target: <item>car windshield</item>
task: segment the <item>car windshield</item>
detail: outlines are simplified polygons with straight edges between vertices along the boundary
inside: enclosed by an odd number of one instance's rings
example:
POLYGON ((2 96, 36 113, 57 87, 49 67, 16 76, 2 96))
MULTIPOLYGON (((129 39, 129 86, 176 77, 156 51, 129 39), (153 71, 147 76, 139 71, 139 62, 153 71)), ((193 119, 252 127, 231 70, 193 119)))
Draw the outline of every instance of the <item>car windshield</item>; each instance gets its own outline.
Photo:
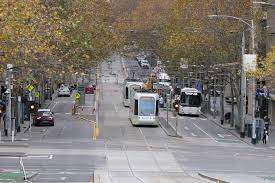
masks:
POLYGON ((38 111, 38 116, 51 116, 53 114, 51 112, 47 111, 40 111, 39 113, 38 111))
POLYGON ((185 94, 187 93, 183 92, 182 91, 180 101, 182 106, 195 107, 199 107, 201 104, 201 94, 199 93, 191 93, 185 94))
POLYGON ((155 99, 152 97, 142 97, 141 99, 140 97, 139 104, 139 116, 154 116, 155 114, 155 99))

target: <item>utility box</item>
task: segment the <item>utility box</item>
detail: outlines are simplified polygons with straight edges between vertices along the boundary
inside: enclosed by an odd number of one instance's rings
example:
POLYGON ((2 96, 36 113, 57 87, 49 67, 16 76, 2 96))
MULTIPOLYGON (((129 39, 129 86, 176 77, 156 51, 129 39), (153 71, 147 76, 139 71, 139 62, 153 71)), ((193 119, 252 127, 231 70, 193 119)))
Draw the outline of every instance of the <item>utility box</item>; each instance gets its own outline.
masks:
POLYGON ((78 91, 80 95, 79 105, 81 106, 85 105, 85 86, 83 85, 79 85, 77 91, 78 89, 78 91))

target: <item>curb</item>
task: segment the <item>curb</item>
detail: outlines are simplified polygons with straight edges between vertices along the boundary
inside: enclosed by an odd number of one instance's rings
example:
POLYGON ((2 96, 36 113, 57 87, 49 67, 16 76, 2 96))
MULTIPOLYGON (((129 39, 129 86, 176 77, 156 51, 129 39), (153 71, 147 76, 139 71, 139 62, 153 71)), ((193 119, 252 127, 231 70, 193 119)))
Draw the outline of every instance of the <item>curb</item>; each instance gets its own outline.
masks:
POLYGON ((28 127, 23 131, 24 135, 27 131, 29 131, 30 126, 28 124, 28 127))
MULTIPOLYGON (((159 123, 161 127, 167 135, 171 137, 182 138, 182 136, 176 134, 176 133, 175 129, 171 126, 169 122, 168 123, 168 124, 174 131, 176 135, 174 135, 170 134, 162 124, 161 122, 159 123)), ((159 117, 162 118, 159 120, 164 119, 162 120, 166 121, 163 117, 159 117)))
POLYGON ((203 178, 207 179, 211 181, 222 183, 230 183, 226 181, 224 181, 219 179, 204 175, 200 173, 197 174, 203 178))
POLYGON ((7 143, 0 143, 0 147, 27 147, 25 148, 29 147, 29 144, 25 143, 21 144, 9 142, 7 143))
POLYGON ((23 180, 30 180, 32 179, 40 173, 36 172, 34 173, 30 174, 32 175, 27 175, 26 179, 25 178, 24 176, 23 180))
MULTIPOLYGON (((253 145, 251 143, 247 142, 240 137, 236 134, 234 132, 230 131, 230 129, 228 129, 218 123, 212 119, 210 119, 203 113, 200 114, 216 125, 222 128, 237 138, 241 141, 248 145, 253 145)), ((233 130, 234 130, 236 129, 231 129, 233 130)))

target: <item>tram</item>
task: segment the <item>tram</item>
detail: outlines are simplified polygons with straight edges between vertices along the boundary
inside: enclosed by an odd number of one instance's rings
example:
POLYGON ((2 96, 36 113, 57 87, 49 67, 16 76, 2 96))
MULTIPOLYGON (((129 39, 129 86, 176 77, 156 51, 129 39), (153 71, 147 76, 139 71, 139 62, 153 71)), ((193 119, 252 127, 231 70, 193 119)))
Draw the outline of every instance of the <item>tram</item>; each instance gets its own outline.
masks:
POLYGON ((196 115, 199 116, 201 112, 202 97, 201 92, 194 88, 183 88, 182 90, 181 88, 180 98, 180 102, 179 100, 180 105, 179 106, 179 110, 178 114, 196 115))
POLYGON ((129 114, 129 118, 131 122, 134 126, 139 125, 158 126, 159 124, 159 96, 156 92, 152 92, 148 90, 140 89, 132 89, 131 92, 130 105, 129 114))
POLYGON ((124 83, 123 92, 123 104, 125 107, 129 107, 130 103, 130 92, 131 88, 137 89, 141 89, 143 87, 144 83, 139 79, 125 79, 124 83))

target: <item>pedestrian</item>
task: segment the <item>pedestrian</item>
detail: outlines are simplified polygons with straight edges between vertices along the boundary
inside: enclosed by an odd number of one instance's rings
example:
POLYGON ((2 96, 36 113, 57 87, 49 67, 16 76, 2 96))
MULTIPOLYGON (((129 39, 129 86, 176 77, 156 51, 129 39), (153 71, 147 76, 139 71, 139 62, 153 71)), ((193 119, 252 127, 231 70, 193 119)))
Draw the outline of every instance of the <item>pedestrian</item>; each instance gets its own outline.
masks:
POLYGON ((264 128, 263 137, 263 144, 266 144, 268 140, 268 132, 266 128, 264 128))
POLYGON ((164 106, 164 99, 161 95, 159 100, 160 106, 160 108, 163 108, 164 106))

